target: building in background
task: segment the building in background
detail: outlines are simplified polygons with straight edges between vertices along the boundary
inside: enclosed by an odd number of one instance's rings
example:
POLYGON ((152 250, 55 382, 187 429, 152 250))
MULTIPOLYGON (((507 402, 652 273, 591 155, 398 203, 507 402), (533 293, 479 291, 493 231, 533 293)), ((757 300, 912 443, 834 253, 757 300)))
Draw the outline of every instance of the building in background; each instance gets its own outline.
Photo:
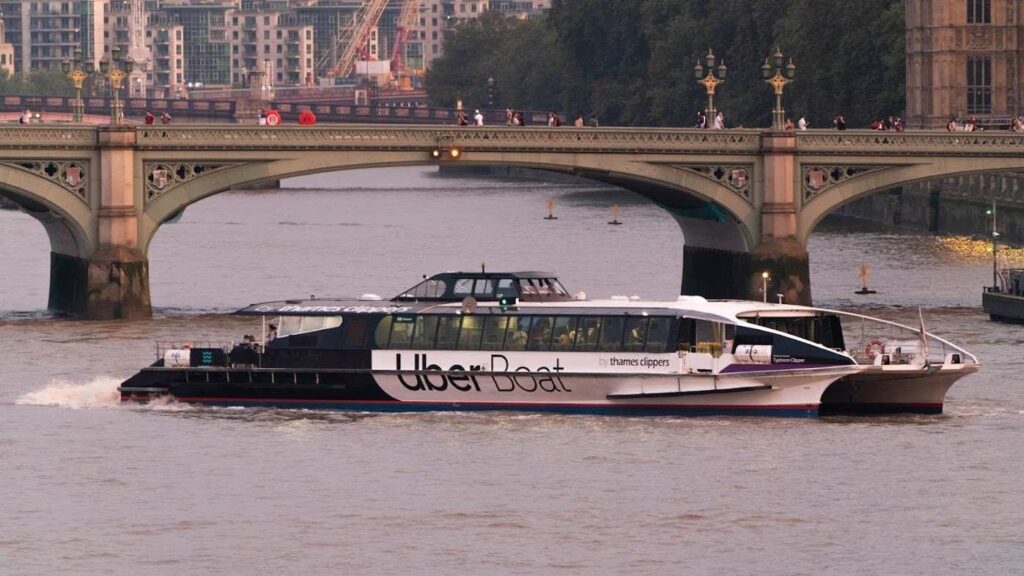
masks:
POLYGON ((0 12, 6 24, 3 41, 12 45, 14 49, 14 68, 16 73, 47 69, 53 66, 59 67, 63 59, 73 57, 75 46, 82 49, 83 59, 98 61, 103 54, 104 42, 104 13, 108 0, 76 0, 72 1, 0 1, 0 12))
POLYGON ((3 18, 0 16, 0 71, 8 77, 13 76, 15 72, 14 63, 15 54, 13 44, 3 40, 5 37, 4 31, 6 24, 3 18))
POLYGON ((907 102, 906 116, 909 127, 930 128, 945 127, 951 117, 963 119, 973 116, 983 123, 1000 123, 1021 112, 1024 75, 1022 52, 1024 40, 1020 35, 1022 0, 906 0, 907 102))
MULTIPOLYGON (((83 60, 96 64, 117 45, 123 57, 131 57, 137 65, 126 85, 133 96, 188 97, 190 92, 206 89, 246 88, 257 78, 261 88, 305 86, 330 83, 329 74, 345 48, 346 30, 350 36, 369 0, 108 0, 0 1, 0 16, 5 24, 0 35, 0 60, 4 44, 11 45, 13 74, 25 73, 57 66, 80 47, 83 60)), ((362 68, 376 71, 374 79, 384 81, 388 71, 401 76, 387 81, 405 87, 417 87, 425 69, 444 51, 444 37, 458 21, 477 17, 492 9, 521 18, 537 16, 549 8, 551 0, 380 0, 384 4, 378 18, 369 24, 357 59, 372 61, 362 68)))

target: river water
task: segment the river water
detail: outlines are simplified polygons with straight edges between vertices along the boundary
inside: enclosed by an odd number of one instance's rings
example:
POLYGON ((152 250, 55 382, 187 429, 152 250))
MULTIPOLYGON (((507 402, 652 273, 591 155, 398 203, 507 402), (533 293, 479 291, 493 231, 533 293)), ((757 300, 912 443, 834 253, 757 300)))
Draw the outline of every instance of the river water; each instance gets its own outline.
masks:
POLYGON ((361 574, 1009 574, 1024 571, 1024 398, 1020 383, 1022 327, 990 323, 980 310, 980 287, 992 280, 985 244, 827 221, 810 240, 815 302, 915 324, 920 304, 929 330, 963 345, 982 359, 983 371, 953 386, 943 416, 800 419, 740 418, 635 418, 484 413, 391 415, 201 408, 178 405, 120 407, 115 390, 119 381, 153 360, 155 340, 229 340, 257 330, 250 322, 221 315, 250 302, 288 297, 395 293, 434 271, 458 269, 546 269, 558 272, 570 290, 675 299, 681 272, 681 234, 672 218, 641 198, 607 188, 478 177, 444 178, 428 169, 410 168, 312 176, 285 182, 286 190, 224 193, 189 207, 181 221, 161 228, 150 250, 154 320, 129 323, 71 321, 46 314, 49 248, 43 228, 23 213, 0 212, 0 575, 361 574), (861 263, 871 265, 873 297, 854 296, 861 263), (620 204, 623 226, 607 226, 612 202, 620 204), (557 221, 544 220, 547 199, 554 199, 557 221))

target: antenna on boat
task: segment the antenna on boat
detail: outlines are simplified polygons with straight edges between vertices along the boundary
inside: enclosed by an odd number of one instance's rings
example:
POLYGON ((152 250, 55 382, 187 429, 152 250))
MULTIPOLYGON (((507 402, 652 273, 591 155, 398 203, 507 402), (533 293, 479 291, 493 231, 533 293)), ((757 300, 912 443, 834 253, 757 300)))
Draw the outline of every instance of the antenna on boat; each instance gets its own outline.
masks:
POLYGON ((481 262, 481 273, 486 273, 486 269, 485 262, 481 262))
POLYGON ((928 365, 928 355, 929 355, 927 338, 925 326, 923 318, 923 313, 921 308, 919 305, 919 336, 920 342, 919 347, 919 351, 925 365, 928 365))

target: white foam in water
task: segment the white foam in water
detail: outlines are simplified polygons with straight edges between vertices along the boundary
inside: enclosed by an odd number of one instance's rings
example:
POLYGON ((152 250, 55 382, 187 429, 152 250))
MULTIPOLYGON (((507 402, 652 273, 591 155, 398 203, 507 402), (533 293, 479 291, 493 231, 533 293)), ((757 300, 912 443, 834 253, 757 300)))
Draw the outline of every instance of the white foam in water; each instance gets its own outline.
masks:
POLYGON ((120 395, 117 389, 122 379, 106 376, 98 376, 87 382, 77 382, 61 380, 54 380, 43 389, 25 394, 16 400, 16 404, 26 405, 55 406, 74 409, 115 407, 120 405, 120 395))

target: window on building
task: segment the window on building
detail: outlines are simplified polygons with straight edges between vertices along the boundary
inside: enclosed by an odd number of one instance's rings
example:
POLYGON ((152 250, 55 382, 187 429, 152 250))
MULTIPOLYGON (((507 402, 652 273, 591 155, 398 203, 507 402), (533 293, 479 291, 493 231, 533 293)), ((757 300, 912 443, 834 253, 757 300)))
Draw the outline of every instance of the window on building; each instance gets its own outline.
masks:
POLYGON ((967 0, 967 24, 991 24, 991 0, 967 0))
POLYGON ((967 114, 990 114, 992 110, 992 80, 991 59, 987 57, 968 57, 967 62, 967 114))

